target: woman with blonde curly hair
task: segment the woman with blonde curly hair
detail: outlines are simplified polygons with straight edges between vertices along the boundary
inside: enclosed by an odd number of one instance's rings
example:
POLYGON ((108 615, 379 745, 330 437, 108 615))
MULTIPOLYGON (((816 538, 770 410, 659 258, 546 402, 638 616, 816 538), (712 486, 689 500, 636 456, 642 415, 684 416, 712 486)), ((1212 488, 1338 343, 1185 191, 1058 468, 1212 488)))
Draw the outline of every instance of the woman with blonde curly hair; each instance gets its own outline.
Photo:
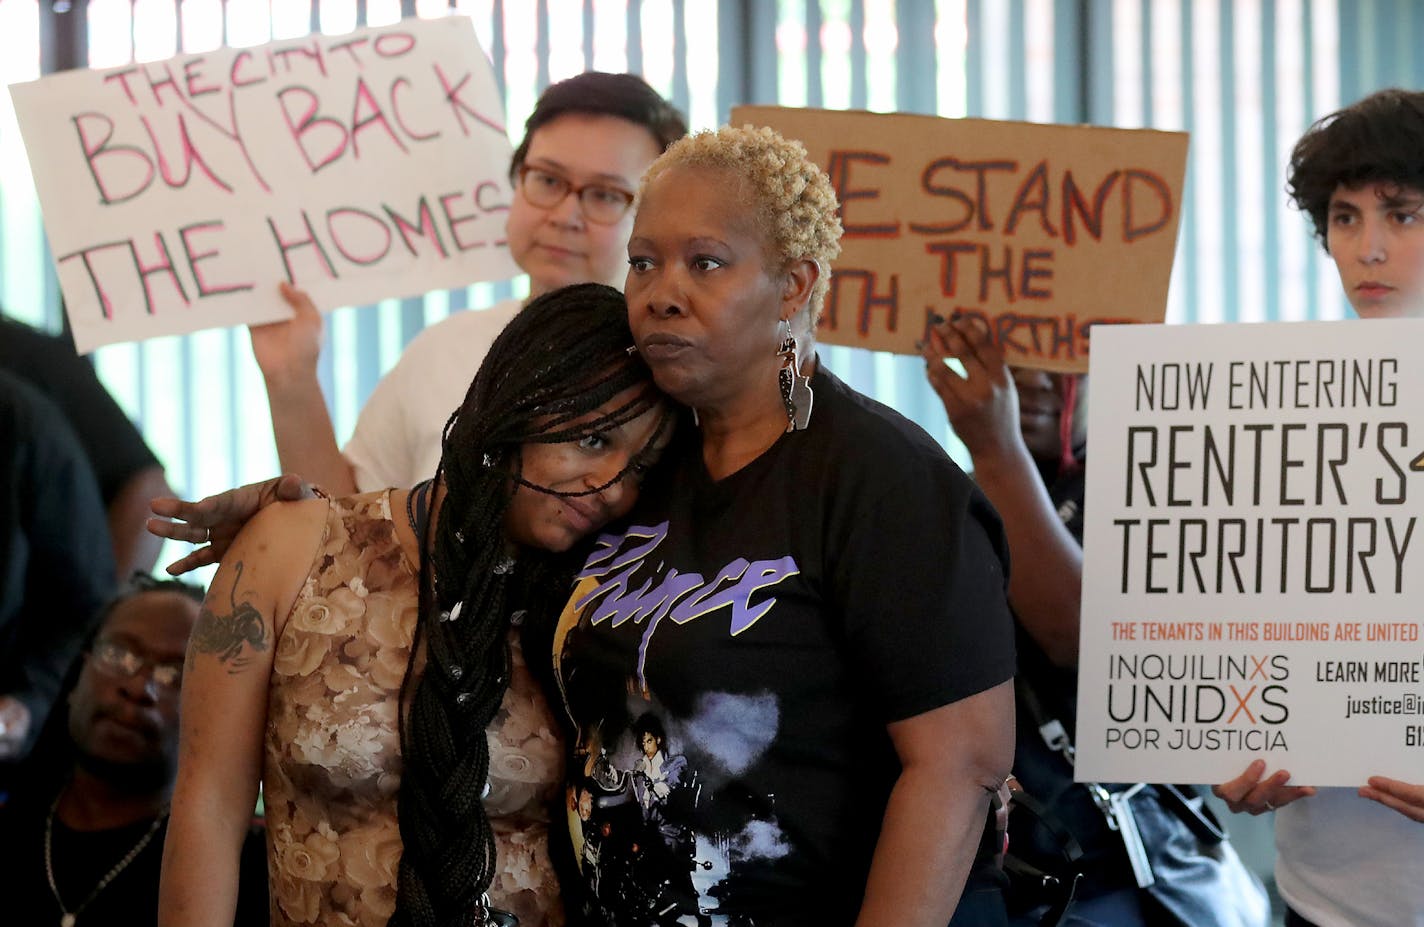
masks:
POLYGON ((594 924, 654 924, 858 924, 935 925, 948 923, 977 856, 994 851, 985 834, 991 795, 1008 775, 1012 751, 1012 638, 1002 529, 983 496, 928 435, 890 409, 851 390, 817 362, 814 338, 841 232, 832 185, 801 147, 768 129, 724 128, 678 141, 648 169, 632 233, 625 293, 635 342, 661 390, 693 409, 697 424, 672 446, 663 476, 650 482, 629 517, 601 534, 554 633, 555 675, 572 728, 567 811, 580 885, 564 887, 572 909, 594 924), (637 778, 647 777, 649 718, 658 721, 657 755, 682 759, 677 776, 658 780, 657 815, 644 814, 637 778))

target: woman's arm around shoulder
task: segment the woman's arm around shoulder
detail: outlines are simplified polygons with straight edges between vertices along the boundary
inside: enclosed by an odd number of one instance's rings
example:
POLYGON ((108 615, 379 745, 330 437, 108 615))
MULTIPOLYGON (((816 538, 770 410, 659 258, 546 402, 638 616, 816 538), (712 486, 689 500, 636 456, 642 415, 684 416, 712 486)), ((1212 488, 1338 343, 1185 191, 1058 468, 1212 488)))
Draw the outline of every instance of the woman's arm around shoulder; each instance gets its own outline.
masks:
POLYGON ((280 463, 285 471, 298 473, 336 496, 356 491, 351 465, 340 452, 317 374, 323 330, 322 316, 305 291, 285 283, 280 285, 281 295, 294 312, 291 319, 249 327, 253 354, 262 373, 269 398, 272 425, 280 463))
POLYGON ((976 482, 1000 514, 1014 561, 1021 567, 1011 572, 1009 594, 1021 626, 1057 667, 1077 667, 1082 574, 1082 547, 1063 523, 1021 433, 1018 393, 1012 371, 983 326, 966 321, 950 321, 930 331, 922 349, 929 381, 943 402, 950 424, 971 454, 976 482), (944 362, 952 357, 961 361, 965 376, 960 376, 944 362))
POLYGON ((237 536, 216 573, 191 636, 184 671, 180 728, 179 768, 162 867, 159 922, 164 927, 232 924, 237 899, 239 856, 255 805, 260 776, 269 681, 276 644, 284 621, 306 577, 324 525, 328 502, 316 500, 270 506, 253 518, 237 536))

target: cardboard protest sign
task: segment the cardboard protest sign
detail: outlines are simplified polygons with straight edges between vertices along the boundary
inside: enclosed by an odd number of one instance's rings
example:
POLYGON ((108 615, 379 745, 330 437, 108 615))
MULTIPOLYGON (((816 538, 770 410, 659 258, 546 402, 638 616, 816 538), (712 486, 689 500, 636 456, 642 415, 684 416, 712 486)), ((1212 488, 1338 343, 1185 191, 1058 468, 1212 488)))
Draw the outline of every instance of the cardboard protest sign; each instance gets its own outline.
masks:
POLYGON ((1290 771, 1294 784, 1357 786, 1374 774, 1424 782, 1424 438, 1424 319, 1200 326, 1114 326, 1096 332, 1089 388, 1089 434, 1076 771, 1080 780, 1221 782, 1239 775, 1253 758, 1290 771))
POLYGON ((754 106, 734 107, 730 123, 770 126, 805 145, 811 158, 827 170, 841 202, 844 235, 818 337, 828 343, 913 354, 931 316, 959 313, 982 319, 1014 364, 1052 370, 1086 370, 1091 327, 1107 323, 1163 320, 1181 205, 1187 147, 1185 133, 754 106))
POLYGON ((101 71, 69 71, 11 88, 77 346, 82 352, 107 343, 289 317, 276 285, 285 279, 309 290, 318 305, 329 308, 515 275, 502 230, 511 192, 507 174, 511 152, 494 77, 468 18, 417 20, 336 36, 314 35, 257 48, 227 49, 101 71))

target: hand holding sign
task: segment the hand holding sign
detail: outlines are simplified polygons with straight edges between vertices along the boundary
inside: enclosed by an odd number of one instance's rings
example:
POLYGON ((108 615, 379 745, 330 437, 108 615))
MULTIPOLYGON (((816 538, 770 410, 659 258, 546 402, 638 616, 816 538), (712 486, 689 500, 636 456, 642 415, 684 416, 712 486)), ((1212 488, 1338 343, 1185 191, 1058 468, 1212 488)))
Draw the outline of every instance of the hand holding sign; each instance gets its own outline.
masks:
POLYGON ((305 291, 283 282, 278 290, 292 311, 292 319, 249 326, 248 335, 252 337, 252 353, 270 390, 280 390, 292 383, 316 379, 316 364, 322 352, 322 316, 305 291))
POLYGON ((1380 803, 1417 822, 1424 823, 1424 785, 1417 785, 1381 776, 1373 776, 1368 781, 1368 785, 1359 789, 1360 796, 1380 803))
POLYGON ((1241 775, 1227 782, 1213 787, 1212 792, 1224 801, 1232 812, 1256 815, 1276 810, 1297 800, 1314 795, 1316 790, 1309 786, 1289 786, 1291 776, 1287 770, 1277 770, 1263 779, 1267 764, 1259 759, 1251 762, 1241 775))
POLYGON ((994 342, 983 322, 960 317, 947 320, 928 329, 922 352, 927 364, 927 378, 943 403, 954 432, 965 444, 976 462, 1010 452, 1023 446, 1019 431, 1019 401, 1012 374, 1004 359, 1003 352, 994 342), (962 377, 944 362, 950 358, 959 359, 965 372, 962 377))
POLYGON ((305 292, 283 281, 279 288, 279 293, 294 313, 290 320, 251 325, 249 330, 254 356, 271 392, 278 392, 290 383, 315 378, 322 340, 323 324, 321 315, 305 292))

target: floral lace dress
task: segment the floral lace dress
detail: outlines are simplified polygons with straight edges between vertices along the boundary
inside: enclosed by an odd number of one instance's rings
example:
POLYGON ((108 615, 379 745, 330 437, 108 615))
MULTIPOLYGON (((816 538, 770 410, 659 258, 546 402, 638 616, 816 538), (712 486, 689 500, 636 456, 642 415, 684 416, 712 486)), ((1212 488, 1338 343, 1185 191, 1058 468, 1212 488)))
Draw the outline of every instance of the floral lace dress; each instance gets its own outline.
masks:
MULTIPOLYGON (((402 552, 391 517, 389 491, 332 500, 320 549, 276 645, 269 699, 263 776, 274 925, 311 924, 383 927, 394 909, 401 842, 396 820, 401 764, 397 719, 400 687, 405 674, 417 616, 417 569, 402 552)), ((490 790, 485 801, 496 835, 498 870, 490 891, 491 904, 519 915, 521 927, 560 926, 564 920, 547 846, 548 806, 562 776, 562 752, 551 711, 525 664, 512 627, 513 670, 509 689, 487 734, 490 751, 490 790)))

